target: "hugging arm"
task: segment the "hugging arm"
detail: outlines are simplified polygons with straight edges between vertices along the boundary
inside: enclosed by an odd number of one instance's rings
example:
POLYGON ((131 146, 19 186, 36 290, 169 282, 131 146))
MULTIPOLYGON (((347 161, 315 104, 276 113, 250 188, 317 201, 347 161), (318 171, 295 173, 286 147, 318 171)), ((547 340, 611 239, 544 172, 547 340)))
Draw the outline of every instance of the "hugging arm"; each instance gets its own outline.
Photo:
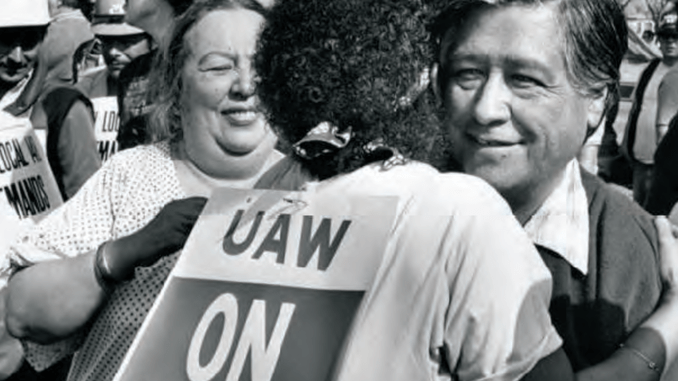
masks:
POLYGON ((678 283, 678 242, 674 239, 668 219, 661 217, 656 217, 655 222, 659 235, 660 270, 664 286, 663 294, 658 307, 638 328, 631 333, 622 345, 605 361, 577 372, 576 379, 582 381, 645 381, 659 380, 678 353, 678 326, 675 322, 678 318, 678 298, 676 294, 676 287, 678 283))
POLYGON ((6 324, 9 331, 15 337, 45 344, 70 336, 86 325, 106 301, 114 286, 133 277, 135 267, 151 265, 163 256, 174 253, 182 247, 207 200, 197 197, 169 202, 152 221, 137 232, 125 237, 105 243, 96 250, 72 258, 56 259, 35 264, 17 272, 8 283, 6 324))

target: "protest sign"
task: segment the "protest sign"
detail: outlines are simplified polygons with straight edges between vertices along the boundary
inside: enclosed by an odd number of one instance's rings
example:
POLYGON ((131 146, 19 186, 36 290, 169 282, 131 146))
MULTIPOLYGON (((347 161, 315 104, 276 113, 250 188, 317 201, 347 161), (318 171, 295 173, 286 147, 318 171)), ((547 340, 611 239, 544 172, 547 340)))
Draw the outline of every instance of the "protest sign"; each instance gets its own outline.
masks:
POLYGON ((360 313, 360 306, 366 291, 371 287, 379 270, 394 218, 397 202, 396 197, 368 197, 345 200, 335 194, 329 195, 313 191, 303 192, 221 189, 214 193, 193 230, 179 260, 128 353, 115 380, 179 380, 183 381, 236 380, 327 380, 350 335, 352 323, 360 313))
POLYGON ((23 227, 37 221, 62 204, 62 198, 46 157, 37 137, 28 120, 20 119, 14 119, 11 125, 4 125, 0 131, 0 230, 2 234, 0 241, 0 250, 4 253, 8 246, 23 227))
POLYGON ((95 136, 97 143, 97 149, 101 157, 102 162, 104 162, 117 152, 117 136, 120 122, 118 108, 117 97, 112 96, 110 97, 98 97, 91 100, 93 105, 95 116, 95 136))

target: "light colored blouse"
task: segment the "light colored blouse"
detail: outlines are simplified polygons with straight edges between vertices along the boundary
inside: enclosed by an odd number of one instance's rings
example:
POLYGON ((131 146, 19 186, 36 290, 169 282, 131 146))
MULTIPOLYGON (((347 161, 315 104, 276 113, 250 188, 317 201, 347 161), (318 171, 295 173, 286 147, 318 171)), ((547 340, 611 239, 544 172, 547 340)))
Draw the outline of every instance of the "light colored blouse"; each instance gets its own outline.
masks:
MULTIPOLYGON (((187 197, 182 190, 171 156, 169 143, 165 142, 147 146, 141 146, 121 152, 104 165, 69 202, 45 218, 37 227, 26 234, 9 252, 13 267, 24 266, 51 259, 73 257, 94 250, 103 242, 129 235, 147 224, 170 201, 187 197)), ((92 324, 88 334, 84 334, 51 345, 43 346, 25 342, 26 359, 38 370, 44 369, 61 358, 79 349, 74 358, 69 380, 111 380, 115 374, 121 361, 177 258, 176 253, 160 260, 150 267, 138 268, 133 280, 118 287, 92 324)))

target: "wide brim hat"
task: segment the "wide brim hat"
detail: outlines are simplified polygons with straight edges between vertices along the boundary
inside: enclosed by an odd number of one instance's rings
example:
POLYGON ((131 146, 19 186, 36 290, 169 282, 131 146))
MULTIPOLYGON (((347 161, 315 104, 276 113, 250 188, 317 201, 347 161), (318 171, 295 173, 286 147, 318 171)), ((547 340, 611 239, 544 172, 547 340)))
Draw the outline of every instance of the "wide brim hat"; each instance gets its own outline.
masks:
POLYGON ((48 0, 3 0, 0 4, 0 28, 13 27, 45 26, 50 23, 50 18, 48 6, 48 0))

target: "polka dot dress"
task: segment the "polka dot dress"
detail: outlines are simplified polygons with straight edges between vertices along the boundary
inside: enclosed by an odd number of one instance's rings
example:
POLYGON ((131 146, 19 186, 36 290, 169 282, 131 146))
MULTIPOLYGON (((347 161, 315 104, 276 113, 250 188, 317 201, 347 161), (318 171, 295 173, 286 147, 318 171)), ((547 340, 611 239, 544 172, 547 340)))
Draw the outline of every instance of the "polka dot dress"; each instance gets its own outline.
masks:
MULTIPOLYGON (((10 259, 15 266, 23 266, 48 259, 71 257, 94 250, 103 242, 131 234, 147 224, 167 202, 184 197, 171 157, 168 142, 154 145, 142 146, 120 152, 109 160, 68 203, 51 214, 26 235, 11 251, 10 259), (36 247, 43 250, 36 258, 36 247)), ((82 334, 55 344, 44 346, 31 343, 24 344, 28 361, 38 370, 43 369, 67 355, 77 350, 68 380, 89 381, 103 381, 112 380, 135 335, 178 257, 175 253, 146 268, 137 268, 134 279, 118 287, 89 328, 89 334, 82 334)))

